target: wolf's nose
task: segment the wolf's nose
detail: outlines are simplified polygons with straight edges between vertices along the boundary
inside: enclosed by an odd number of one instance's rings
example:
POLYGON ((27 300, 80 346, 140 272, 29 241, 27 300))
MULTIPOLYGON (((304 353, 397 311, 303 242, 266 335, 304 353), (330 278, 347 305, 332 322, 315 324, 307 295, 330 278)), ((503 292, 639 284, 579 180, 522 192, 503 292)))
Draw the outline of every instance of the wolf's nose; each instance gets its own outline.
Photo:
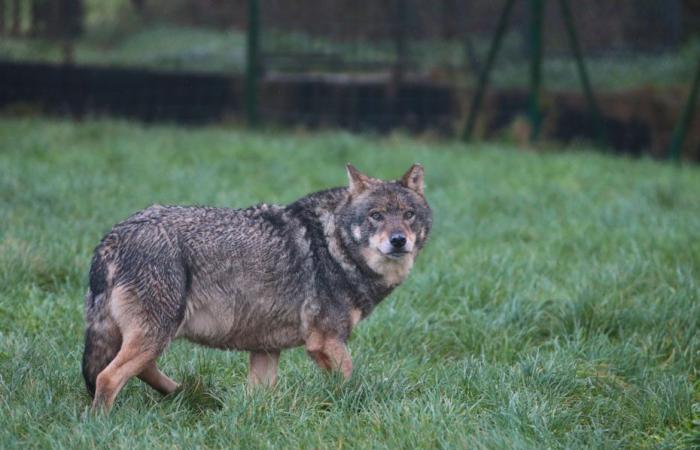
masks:
POLYGON ((399 249, 403 248, 406 243, 406 238, 403 234, 399 233, 397 233, 390 236, 390 243, 395 249, 399 249))

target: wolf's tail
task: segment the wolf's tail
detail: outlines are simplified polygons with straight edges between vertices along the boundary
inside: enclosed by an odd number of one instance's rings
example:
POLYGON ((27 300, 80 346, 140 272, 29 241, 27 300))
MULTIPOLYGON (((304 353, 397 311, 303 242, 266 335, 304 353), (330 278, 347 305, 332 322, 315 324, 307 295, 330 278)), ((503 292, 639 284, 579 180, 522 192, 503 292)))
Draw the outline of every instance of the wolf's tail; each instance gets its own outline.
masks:
POLYGON ((95 308, 88 309, 88 323, 85 335, 85 345, 82 363, 82 371, 88 391, 94 398, 97 376, 115 357, 121 346, 122 336, 117 325, 106 310, 98 304, 105 301, 104 294, 94 297, 91 291, 88 291, 86 303, 93 304, 95 308))
POLYGON ((93 260, 90 276, 90 288, 87 293, 85 300, 87 326, 85 336, 85 345, 82 363, 82 371, 86 386, 91 396, 95 396, 96 379, 100 372, 114 359, 121 347, 122 339, 121 331, 109 312, 109 284, 103 260, 96 256, 93 260))
POLYGON ((121 335, 116 335, 103 332, 98 326, 88 326, 85 337, 85 347, 82 362, 82 371, 88 392, 94 397, 95 393, 97 377, 104 369, 116 356, 121 346, 121 335))

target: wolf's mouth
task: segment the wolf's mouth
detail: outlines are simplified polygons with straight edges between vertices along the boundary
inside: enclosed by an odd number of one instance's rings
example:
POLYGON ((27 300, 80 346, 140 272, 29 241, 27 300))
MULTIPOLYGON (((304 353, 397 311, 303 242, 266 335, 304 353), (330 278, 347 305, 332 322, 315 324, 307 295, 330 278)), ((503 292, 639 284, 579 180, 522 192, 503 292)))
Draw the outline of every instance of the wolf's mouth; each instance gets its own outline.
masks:
POLYGON ((411 252, 405 251, 395 251, 387 253, 383 255, 391 259, 399 259, 406 255, 407 255, 411 252))

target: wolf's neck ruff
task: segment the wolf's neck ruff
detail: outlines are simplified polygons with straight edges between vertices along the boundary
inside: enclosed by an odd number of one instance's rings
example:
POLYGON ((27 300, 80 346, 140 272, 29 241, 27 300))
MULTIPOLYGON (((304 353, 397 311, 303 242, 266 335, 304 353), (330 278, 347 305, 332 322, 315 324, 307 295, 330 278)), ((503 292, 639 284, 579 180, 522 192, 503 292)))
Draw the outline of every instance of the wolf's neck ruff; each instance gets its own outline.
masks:
POLYGON ((413 257, 407 258, 400 262, 385 261, 386 265, 382 264, 382 260, 387 260, 375 251, 356 248, 359 240, 349 235, 346 229, 336 225, 336 218, 339 210, 351 200, 346 188, 341 188, 342 195, 337 205, 327 205, 314 210, 323 229, 323 234, 328 251, 334 262, 340 266, 354 292, 351 296, 346 294, 353 305, 362 311, 362 317, 366 317, 378 303, 386 297, 407 276, 413 261, 413 257), (405 270, 396 270, 402 266, 405 270))

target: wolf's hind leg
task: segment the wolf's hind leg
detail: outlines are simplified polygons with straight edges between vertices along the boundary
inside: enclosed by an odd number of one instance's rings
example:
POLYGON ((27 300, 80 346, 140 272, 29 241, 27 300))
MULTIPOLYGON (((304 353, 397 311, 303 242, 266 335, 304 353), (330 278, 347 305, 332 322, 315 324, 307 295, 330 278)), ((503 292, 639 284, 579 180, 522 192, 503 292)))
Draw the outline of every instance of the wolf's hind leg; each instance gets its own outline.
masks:
POLYGON ((109 412, 118 393, 129 379, 141 373, 151 365, 163 350, 165 346, 156 346, 142 335, 132 335, 125 339, 119 352, 111 363, 97 376, 95 396, 92 407, 94 412, 100 411, 109 412))
POLYGON ((160 228, 145 227, 141 232, 151 237, 151 242, 147 248, 136 249, 129 247, 120 258, 119 265, 115 263, 114 276, 118 280, 111 289, 107 305, 110 316, 121 332, 122 340, 121 347, 115 357, 97 376, 93 410, 110 410, 119 391, 130 378, 141 375, 143 379, 157 389, 168 392, 173 390, 175 384, 156 369, 155 361, 170 343, 184 317, 188 275, 176 247, 160 228))
POLYGON ((174 381, 160 371, 157 367, 155 360, 146 365, 146 367, 138 374, 138 378, 145 382, 153 388, 162 394, 165 395, 171 394, 179 388, 179 384, 174 381))
POLYGON ((263 384, 263 385, 272 386, 276 383, 278 365, 280 353, 279 351, 262 352, 254 352, 250 352, 250 366, 248 378, 248 385, 251 387, 263 384))

